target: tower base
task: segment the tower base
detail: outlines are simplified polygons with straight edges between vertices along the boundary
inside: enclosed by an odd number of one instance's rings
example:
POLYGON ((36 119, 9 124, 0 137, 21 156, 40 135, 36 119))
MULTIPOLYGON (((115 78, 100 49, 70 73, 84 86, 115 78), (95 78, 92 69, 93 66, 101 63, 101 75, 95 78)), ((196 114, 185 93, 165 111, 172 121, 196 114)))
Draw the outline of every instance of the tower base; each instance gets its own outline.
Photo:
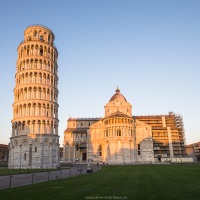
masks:
POLYGON ((11 168, 55 168, 59 167, 59 137, 58 135, 48 134, 30 134, 28 135, 23 135, 12 137, 10 138, 9 153, 9 160, 8 167, 11 168))

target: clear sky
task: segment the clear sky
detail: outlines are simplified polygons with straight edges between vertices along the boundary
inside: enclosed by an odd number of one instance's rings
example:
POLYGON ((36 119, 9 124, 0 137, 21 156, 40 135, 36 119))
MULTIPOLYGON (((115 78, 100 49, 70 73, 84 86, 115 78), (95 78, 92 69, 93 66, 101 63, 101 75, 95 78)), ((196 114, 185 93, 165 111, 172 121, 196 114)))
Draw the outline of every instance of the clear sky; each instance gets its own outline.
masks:
POLYGON ((187 144, 200 141, 200 13, 200 0, 194 0, 82 0, 78 1, 74 0, 69 1, 65 0, 36 0, 32 1, 22 0, 1 0, 0 5, 0 38, 1 42, 0 53, 0 92, 1 96, 0 111, 0 143, 8 143, 11 135, 11 129, 13 94, 13 89, 15 85, 15 73, 18 45, 23 39, 24 30, 31 24, 42 24, 52 29, 56 37, 55 41, 59 54, 59 131, 61 147, 63 142, 63 135, 68 117, 104 117, 104 106, 115 92, 117 84, 121 92, 132 105, 133 109, 133 115, 147 115, 166 114, 170 111, 183 115, 187 144))

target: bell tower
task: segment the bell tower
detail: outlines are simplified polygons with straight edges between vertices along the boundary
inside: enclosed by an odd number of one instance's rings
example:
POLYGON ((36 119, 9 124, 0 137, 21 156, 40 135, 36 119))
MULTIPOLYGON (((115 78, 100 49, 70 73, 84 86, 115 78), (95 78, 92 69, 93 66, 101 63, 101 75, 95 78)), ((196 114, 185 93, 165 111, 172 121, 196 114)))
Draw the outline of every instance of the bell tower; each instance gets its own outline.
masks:
POLYGON ((9 168, 55 168, 59 166, 59 154, 58 117, 58 64, 57 66, 58 52, 54 44, 55 37, 53 32, 48 28, 42 25, 30 25, 24 32, 24 40, 19 45, 17 50, 18 52, 18 56, 16 64, 15 84, 14 93, 13 113, 12 126, 12 135, 10 139, 9 154, 9 168))

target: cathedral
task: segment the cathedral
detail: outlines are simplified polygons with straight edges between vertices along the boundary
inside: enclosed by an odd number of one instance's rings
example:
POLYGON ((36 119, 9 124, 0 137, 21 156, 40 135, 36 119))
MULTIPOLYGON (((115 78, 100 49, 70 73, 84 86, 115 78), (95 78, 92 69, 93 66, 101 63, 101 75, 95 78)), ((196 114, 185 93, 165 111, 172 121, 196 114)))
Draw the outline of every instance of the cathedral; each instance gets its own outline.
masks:
POLYGON ((167 115, 135 116, 132 115, 132 106, 120 92, 119 88, 117 88, 115 94, 110 99, 108 103, 104 106, 105 116, 101 118, 69 118, 68 121, 66 130, 64 131, 63 160, 73 162, 80 161, 82 162, 91 159, 95 162, 101 162, 111 164, 131 164, 141 162, 151 163, 158 161, 167 161, 173 158, 185 157, 185 145, 184 130, 181 116, 175 114, 171 112, 167 115))

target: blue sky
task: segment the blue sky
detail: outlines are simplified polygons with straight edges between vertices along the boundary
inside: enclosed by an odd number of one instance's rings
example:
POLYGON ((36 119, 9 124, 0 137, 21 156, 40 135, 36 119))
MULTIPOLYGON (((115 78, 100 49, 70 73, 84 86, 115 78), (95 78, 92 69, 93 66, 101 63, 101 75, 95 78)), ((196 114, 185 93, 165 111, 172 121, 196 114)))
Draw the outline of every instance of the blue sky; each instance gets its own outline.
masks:
POLYGON ((18 45, 23 39, 24 30, 31 24, 42 24, 52 29, 56 37, 55 44, 59 52, 59 121, 60 144, 63 144, 63 133, 66 127, 68 117, 104 117, 104 106, 115 92, 118 84, 121 92, 132 105, 133 109, 133 115, 147 115, 166 114, 170 111, 183 115, 187 144, 200 141, 200 94, 199 90, 200 84, 200 0, 194 0, 124 0, 96 0, 68 1, 60 0, 56 1, 46 0, 41 1, 35 0, 33 2, 21 0, 16 1, 8 0, 0 2, 0 11, 1 27, 0 36, 1 40, 0 57, 1 64, 0 85, 1 102, 0 107, 0 143, 8 143, 11 135, 12 110, 14 81, 18 45))

